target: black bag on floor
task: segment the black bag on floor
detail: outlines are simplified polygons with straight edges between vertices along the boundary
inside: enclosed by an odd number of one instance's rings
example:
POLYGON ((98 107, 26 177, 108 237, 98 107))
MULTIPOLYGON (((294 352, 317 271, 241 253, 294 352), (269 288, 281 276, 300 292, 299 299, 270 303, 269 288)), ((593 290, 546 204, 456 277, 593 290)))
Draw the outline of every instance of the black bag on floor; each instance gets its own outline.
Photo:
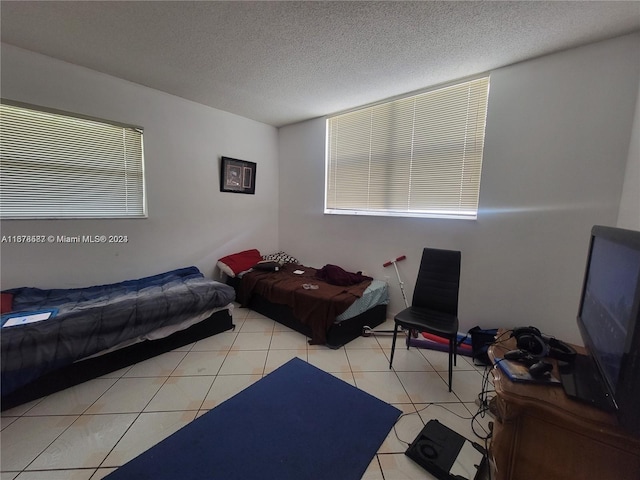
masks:
POLYGON ((488 348, 495 340, 498 330, 499 329, 481 329, 478 325, 469 330, 468 335, 471 335, 472 345, 472 357, 475 365, 490 365, 491 362, 488 356, 488 348))

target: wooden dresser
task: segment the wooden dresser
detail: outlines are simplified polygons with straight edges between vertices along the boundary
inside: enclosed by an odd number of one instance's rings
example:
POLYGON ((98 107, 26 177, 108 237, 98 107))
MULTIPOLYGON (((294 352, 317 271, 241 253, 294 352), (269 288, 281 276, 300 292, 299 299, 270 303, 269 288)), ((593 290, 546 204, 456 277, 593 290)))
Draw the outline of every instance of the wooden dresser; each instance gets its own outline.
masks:
MULTIPOLYGON (((496 392, 491 408, 496 417, 490 451, 493 465, 493 480, 640 480, 640 438, 630 436, 619 426, 615 416, 568 398, 560 386, 539 385, 513 382, 506 377, 500 368, 494 366, 492 371, 496 392)), ((503 356, 506 351, 515 348, 515 338, 489 348, 489 355, 492 360, 503 356)), ((554 365, 554 375, 558 378, 555 362, 550 360, 554 365)))

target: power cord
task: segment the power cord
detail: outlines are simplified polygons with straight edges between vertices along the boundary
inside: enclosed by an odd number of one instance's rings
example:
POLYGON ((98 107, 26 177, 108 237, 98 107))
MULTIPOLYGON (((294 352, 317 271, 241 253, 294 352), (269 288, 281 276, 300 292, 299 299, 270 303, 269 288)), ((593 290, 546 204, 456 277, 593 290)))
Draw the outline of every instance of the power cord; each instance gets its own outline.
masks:
MULTIPOLYGON (((487 473, 488 480, 492 480, 489 453, 489 441, 492 437, 493 431, 493 422, 488 423, 489 432, 487 434, 482 425, 480 424, 479 419, 483 419, 488 411, 490 414, 490 394, 495 393, 495 389, 489 387, 490 383, 489 375, 493 367, 486 365, 484 371, 481 386, 481 391, 478 395, 478 409, 475 414, 468 416, 463 416, 459 414, 439 403, 428 403, 422 408, 413 412, 404 413, 399 416, 393 428, 396 439, 408 447, 411 443, 400 438, 396 428, 402 418, 418 414, 433 406, 436 406, 445 410, 457 417, 464 420, 470 420, 472 432, 484 443, 484 457, 487 473), (476 424, 479 424, 484 433, 479 433, 476 429, 476 424)), ((489 346, 494 346, 506 342, 510 337, 511 330, 501 332, 489 346)), ((495 365, 496 365, 504 359, 499 359, 495 365)))
MULTIPOLYGON (((491 394, 495 394, 495 389, 490 387, 490 371, 503 359, 499 359, 494 366, 486 365, 483 374, 481 390, 477 397, 477 401, 478 409, 471 419, 471 428, 475 436, 484 441, 484 457, 487 475, 488 480, 491 480, 491 460, 489 454, 489 442, 493 434, 493 421, 488 422, 488 434, 478 419, 484 419, 487 413, 491 414, 490 403, 493 397, 491 394), (476 424, 480 424, 480 426, 485 433, 479 433, 476 429, 476 424)), ((511 330, 507 330, 499 334, 487 347, 499 345, 507 341, 511 338, 511 330)))
POLYGON ((487 366, 484 371, 483 376, 481 391, 478 395, 478 409, 472 417, 471 426, 473 433, 479 438, 483 440, 488 440, 491 436, 491 431, 487 434, 482 434, 477 432, 475 426, 479 422, 478 418, 484 419, 487 412, 490 412, 489 404, 491 399, 489 396, 491 393, 495 393, 495 389, 489 388, 490 383, 489 380, 489 372, 492 370, 487 366))
MULTIPOLYGON (((490 410, 490 402, 493 397, 489 398, 490 393, 495 393, 495 389, 489 387, 490 383, 489 373, 504 359, 500 357, 493 366, 486 366, 483 375, 481 391, 478 395, 478 411, 473 416, 471 425, 473 433, 484 441, 485 447, 485 461, 487 476, 488 480, 491 480, 491 460, 489 456, 489 441, 492 437, 493 433, 493 422, 488 422, 489 432, 486 436, 479 435, 474 428, 475 423, 479 417, 483 419, 487 412, 491 413, 490 410)), ((511 329, 500 334, 489 346, 499 345, 507 341, 511 336, 511 329)))
POLYGON ((405 417, 418 414, 426 410, 430 407, 435 406, 447 411, 457 417, 464 420, 472 420, 473 416, 463 416, 457 413, 452 410, 441 404, 431 402, 427 404, 422 408, 413 412, 409 412, 401 414, 396 422, 393 427, 394 433, 397 440, 406 445, 409 446, 411 442, 408 442, 400 438, 397 432, 396 427, 400 420, 405 417))

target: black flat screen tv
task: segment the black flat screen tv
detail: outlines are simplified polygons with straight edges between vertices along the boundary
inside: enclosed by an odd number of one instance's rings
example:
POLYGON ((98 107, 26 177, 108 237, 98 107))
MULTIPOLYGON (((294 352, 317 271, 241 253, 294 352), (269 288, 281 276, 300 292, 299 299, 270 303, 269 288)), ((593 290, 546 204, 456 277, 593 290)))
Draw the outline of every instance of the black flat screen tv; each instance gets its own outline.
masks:
POLYGON ((640 436, 640 232, 610 227, 593 226, 577 319, 578 326, 588 355, 579 355, 573 363, 561 365, 561 379, 566 392, 570 396, 616 414, 620 425, 632 434, 640 436))

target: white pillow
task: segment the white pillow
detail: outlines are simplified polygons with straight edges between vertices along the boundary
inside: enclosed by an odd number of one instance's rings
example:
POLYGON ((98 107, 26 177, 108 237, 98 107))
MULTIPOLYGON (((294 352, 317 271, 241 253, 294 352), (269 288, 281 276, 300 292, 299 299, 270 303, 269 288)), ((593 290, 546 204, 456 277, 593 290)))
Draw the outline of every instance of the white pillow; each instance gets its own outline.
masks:
POLYGON ((228 276, 232 278, 235 277, 235 274, 228 265, 221 261, 218 261, 217 264, 218 268, 228 276))

